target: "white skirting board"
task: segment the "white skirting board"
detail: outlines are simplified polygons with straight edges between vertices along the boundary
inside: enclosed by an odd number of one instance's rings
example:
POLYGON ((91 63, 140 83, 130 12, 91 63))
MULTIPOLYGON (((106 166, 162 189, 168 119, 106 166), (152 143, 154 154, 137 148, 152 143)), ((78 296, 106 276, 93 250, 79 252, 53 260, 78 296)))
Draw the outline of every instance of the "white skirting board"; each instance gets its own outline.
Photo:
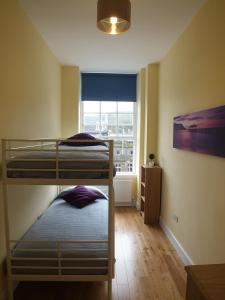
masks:
POLYGON ((182 261, 184 265, 194 265, 194 263, 188 254, 176 238, 172 232, 162 219, 160 216, 160 225, 162 229, 171 243, 175 249, 178 255, 182 261))

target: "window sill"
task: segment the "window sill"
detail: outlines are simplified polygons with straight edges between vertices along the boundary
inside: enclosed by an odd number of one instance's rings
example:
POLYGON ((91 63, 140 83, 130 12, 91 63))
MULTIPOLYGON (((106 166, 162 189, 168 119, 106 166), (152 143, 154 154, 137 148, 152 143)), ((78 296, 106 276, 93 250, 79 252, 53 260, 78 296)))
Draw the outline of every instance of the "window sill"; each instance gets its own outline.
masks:
POLYGON ((124 178, 122 179, 127 178, 133 178, 137 177, 137 174, 135 173, 122 172, 118 172, 116 175, 115 179, 120 178, 124 178))

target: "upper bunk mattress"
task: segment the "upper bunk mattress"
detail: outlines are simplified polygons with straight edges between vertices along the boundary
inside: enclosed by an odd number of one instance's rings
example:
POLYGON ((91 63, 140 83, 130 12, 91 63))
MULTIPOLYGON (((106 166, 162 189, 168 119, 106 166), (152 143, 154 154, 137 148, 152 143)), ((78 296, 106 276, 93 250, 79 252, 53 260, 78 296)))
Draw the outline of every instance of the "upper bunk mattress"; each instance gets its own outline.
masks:
POLYGON ((108 243, 69 243, 75 240, 79 241, 90 240, 104 241, 108 239, 108 199, 98 199, 93 203, 80 209, 70 205, 62 199, 56 199, 35 223, 31 227, 22 238, 23 241, 38 241, 33 243, 18 243, 12 252, 14 257, 13 264, 14 267, 19 266, 19 268, 14 268, 13 274, 54 275, 58 275, 58 262, 57 257, 64 258, 61 262, 61 267, 70 267, 61 271, 61 275, 91 275, 95 274, 100 275, 107 273, 107 267, 108 243), (65 241, 65 243, 58 244, 53 241, 65 241), (57 251, 58 247, 63 250, 58 255, 57 251), (46 266, 46 269, 41 268, 46 266), (95 258, 98 260, 93 260, 95 258))
MULTIPOLYGON (((64 179, 100 179, 109 178, 109 174, 107 170, 109 169, 109 156, 108 152, 102 152, 108 149, 107 146, 100 145, 94 146, 73 147, 62 145, 59 148, 58 156, 59 162, 58 161, 59 169, 64 169, 59 172, 59 178, 64 179)), ((7 166, 7 178, 56 178, 56 153, 53 147, 46 150, 38 151, 27 151, 21 155, 19 155, 8 161, 7 166)), ((115 168, 114 170, 114 176, 115 174, 115 168)))

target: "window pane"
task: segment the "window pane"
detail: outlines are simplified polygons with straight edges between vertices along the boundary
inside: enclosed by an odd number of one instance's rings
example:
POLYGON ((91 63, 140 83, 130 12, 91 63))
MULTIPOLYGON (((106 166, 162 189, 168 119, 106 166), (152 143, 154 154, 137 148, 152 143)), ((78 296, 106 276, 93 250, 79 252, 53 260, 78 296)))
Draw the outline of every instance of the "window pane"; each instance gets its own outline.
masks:
POLYGON ((83 118, 81 118, 83 124, 82 127, 82 131, 88 132, 93 135, 99 138, 109 138, 114 140, 114 162, 118 173, 119 172, 135 172, 135 152, 136 143, 134 138, 135 134, 134 130, 135 114, 135 104, 132 102, 116 102, 106 101, 102 102, 98 101, 90 102, 92 101, 82 101, 83 109, 83 118))
POLYGON ((118 148, 119 150, 122 146, 122 140, 115 140, 114 143, 114 150, 118 148))
POLYGON ((133 102, 118 102, 118 112, 131 112, 131 114, 134 110, 134 106, 133 102))
POLYGON ((117 134, 117 127, 116 125, 112 126, 114 125, 105 125, 101 127, 101 135, 105 137, 115 137, 117 134))
POLYGON ((101 114, 101 131, 104 136, 115 137, 117 133, 117 114, 110 114, 105 113, 101 114))
POLYGON ((121 172, 133 172, 134 170, 134 140, 116 140, 114 143, 114 160, 117 170, 121 172))
POLYGON ((82 131, 93 135, 94 136, 98 135, 99 133, 99 129, 98 131, 95 125, 85 125, 84 124, 83 129, 82 131))
POLYGON ((97 133, 100 131, 100 115, 98 114, 90 114, 84 113, 83 124, 84 122, 84 131, 87 132, 96 134, 97 133))
POLYGON ((116 137, 117 135, 117 126, 109 125, 108 128, 108 136, 111 137, 116 137))
POLYGON ((118 114, 118 125, 129 125, 133 126, 133 114, 124 113, 122 114, 118 114))
POLYGON ((125 137, 127 136, 132 137, 133 135, 133 126, 118 126, 118 135, 121 136, 125 137))
POLYGON ((117 114, 110 114, 102 113, 101 115, 101 119, 102 125, 105 124, 111 124, 116 125, 117 123, 117 114))
POLYGON ((100 118, 99 119, 99 114, 86 114, 85 112, 84 117, 84 124, 99 124, 100 118))
POLYGON ((106 101, 102 101, 101 104, 101 112, 103 113, 107 112, 112 113, 116 112, 116 104, 117 104, 116 102, 106 101))
POLYGON ((98 101, 84 101, 83 104, 83 110, 85 114, 85 112, 89 113, 96 112, 100 112, 100 102, 98 101))

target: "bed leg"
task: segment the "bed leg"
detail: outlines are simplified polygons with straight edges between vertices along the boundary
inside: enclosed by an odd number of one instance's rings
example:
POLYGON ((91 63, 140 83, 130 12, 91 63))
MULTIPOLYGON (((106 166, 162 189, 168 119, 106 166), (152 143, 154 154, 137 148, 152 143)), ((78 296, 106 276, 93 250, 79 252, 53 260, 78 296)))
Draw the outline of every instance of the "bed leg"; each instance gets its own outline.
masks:
POLYGON ((108 282, 108 300, 112 300, 112 279, 109 279, 108 282))
POLYGON ((8 300, 13 300, 14 298, 13 286, 13 282, 9 277, 8 280, 8 300))

